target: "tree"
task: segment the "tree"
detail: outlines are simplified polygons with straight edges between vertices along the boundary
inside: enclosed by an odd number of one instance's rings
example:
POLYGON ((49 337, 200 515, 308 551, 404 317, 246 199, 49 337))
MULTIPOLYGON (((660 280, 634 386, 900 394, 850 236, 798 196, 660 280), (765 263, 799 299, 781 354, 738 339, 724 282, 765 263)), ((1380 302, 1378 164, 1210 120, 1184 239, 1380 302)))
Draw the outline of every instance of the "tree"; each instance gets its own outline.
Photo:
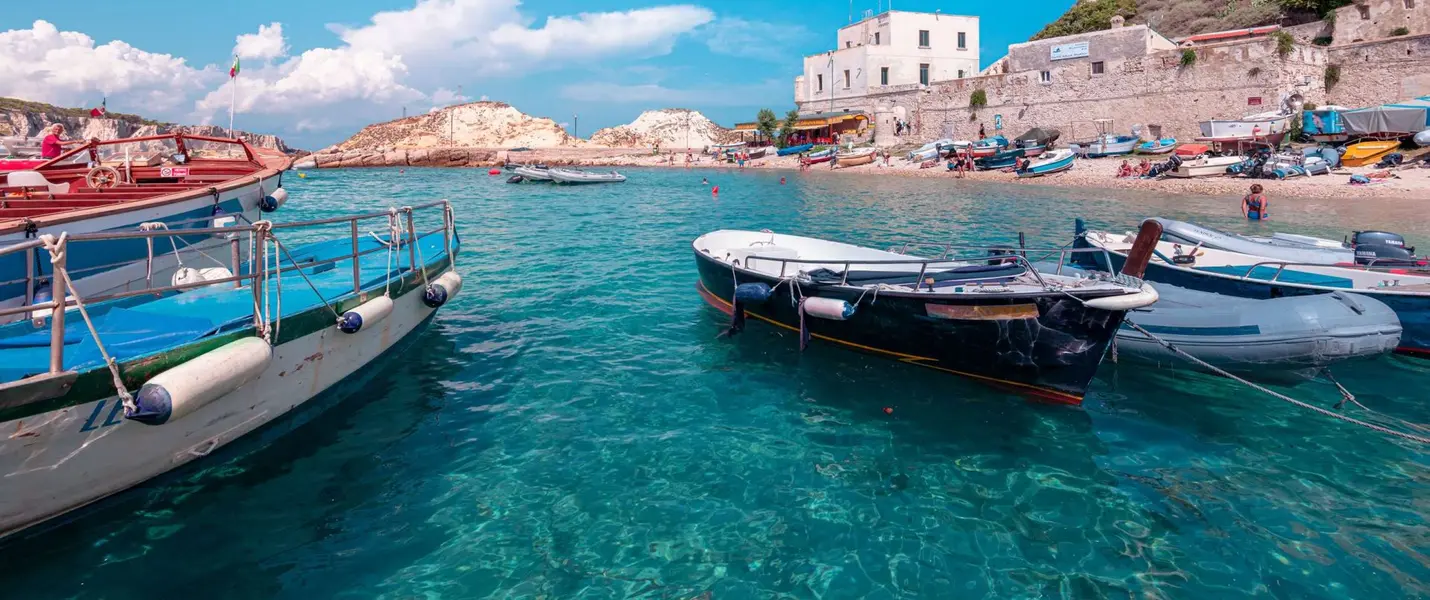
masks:
POLYGON ((1077 2, 1060 18, 1048 25, 1031 39, 1035 40, 1106 30, 1111 27, 1111 18, 1118 15, 1129 21, 1137 15, 1137 0, 1102 0, 1095 2, 1077 2))
POLYGON ((786 115, 779 132, 780 142, 781 147, 786 146, 789 136, 793 134, 796 126, 799 120, 799 114, 798 110, 790 110, 786 115))
POLYGON ((768 140, 773 140, 776 131, 780 126, 780 122, 778 118, 772 110, 766 108, 760 110, 757 115, 757 131, 768 140))

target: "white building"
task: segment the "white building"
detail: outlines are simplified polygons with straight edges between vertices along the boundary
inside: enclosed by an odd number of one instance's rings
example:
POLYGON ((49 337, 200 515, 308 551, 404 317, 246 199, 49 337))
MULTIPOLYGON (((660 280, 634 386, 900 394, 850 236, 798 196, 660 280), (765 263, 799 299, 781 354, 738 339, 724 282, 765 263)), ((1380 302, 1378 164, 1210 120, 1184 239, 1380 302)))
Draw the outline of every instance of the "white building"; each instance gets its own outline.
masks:
POLYGON ((979 71, 979 17, 900 11, 887 11, 838 29, 836 50, 804 58, 804 73, 795 80, 795 100, 799 105, 860 97, 894 87, 976 76, 979 71))

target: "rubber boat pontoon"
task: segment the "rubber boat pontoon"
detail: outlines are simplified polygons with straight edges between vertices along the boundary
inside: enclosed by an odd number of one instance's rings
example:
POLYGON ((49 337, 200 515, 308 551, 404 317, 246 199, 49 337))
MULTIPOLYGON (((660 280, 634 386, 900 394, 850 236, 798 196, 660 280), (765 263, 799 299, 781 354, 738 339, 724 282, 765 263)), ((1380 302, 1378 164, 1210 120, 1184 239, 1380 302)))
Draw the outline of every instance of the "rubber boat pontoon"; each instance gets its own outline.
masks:
POLYGON ((543 182, 552 181, 549 168, 538 166, 530 166, 524 165, 516 167, 512 171, 515 176, 520 176, 522 180, 536 182, 543 182))
POLYGON ((583 184, 616 183, 625 182, 627 177, 614 171, 599 173, 573 169, 561 168, 552 168, 547 172, 553 182, 564 184, 583 184))
MULTIPOLYGON (((928 258, 805 237, 764 232, 723 230, 701 236, 692 243, 700 279, 697 289, 710 304, 733 315, 729 334, 741 332, 747 315, 801 334, 801 345, 811 337, 896 358, 902 361, 1013 388, 1042 399, 1078 405, 1126 311, 1156 302, 1156 291, 1136 277, 1150 254, 1128 262, 1128 273, 1096 279, 1061 276, 1037 271, 1022 256, 998 249, 978 249, 977 259, 959 259, 950 245, 941 246, 941 255, 928 258)), ((1153 240, 1160 233, 1155 223, 1147 223, 1147 235, 1153 240)))

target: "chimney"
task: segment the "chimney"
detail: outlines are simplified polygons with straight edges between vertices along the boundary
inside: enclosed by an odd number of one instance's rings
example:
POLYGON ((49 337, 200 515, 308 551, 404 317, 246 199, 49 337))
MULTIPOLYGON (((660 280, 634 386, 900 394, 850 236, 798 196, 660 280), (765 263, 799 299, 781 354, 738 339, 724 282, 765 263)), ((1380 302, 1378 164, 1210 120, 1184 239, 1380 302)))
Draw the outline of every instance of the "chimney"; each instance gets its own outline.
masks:
POLYGON ((1124 27, 1125 18, 1119 15, 1115 15, 1110 19, 1111 28, 1114 29, 1124 27))

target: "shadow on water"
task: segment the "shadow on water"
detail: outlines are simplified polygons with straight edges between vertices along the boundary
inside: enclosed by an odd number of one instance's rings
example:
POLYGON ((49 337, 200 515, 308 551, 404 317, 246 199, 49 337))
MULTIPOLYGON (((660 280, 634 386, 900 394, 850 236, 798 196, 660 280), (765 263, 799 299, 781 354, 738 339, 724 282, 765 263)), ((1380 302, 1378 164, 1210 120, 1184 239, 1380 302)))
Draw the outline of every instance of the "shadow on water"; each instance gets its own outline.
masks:
MULTIPOLYGON (((285 581, 295 556, 328 546, 333 554, 348 548, 348 558, 377 539, 384 539, 381 556, 423 555, 441 540, 420 535, 423 516, 403 513, 408 462, 445 457, 390 453, 395 447, 422 437, 453 435, 439 424, 462 406, 482 401, 480 397, 456 398, 447 381, 464 367, 451 357, 462 355, 446 325, 437 321, 408 338, 362 372, 342 382, 280 420, 202 460, 106 500, 43 531, 29 532, 0 548, 0 578, 12 590, 45 590, 44 595, 86 597, 86 588, 104 598, 147 598, 192 594, 203 580, 224 580, 226 588, 206 590, 205 596, 232 598, 272 597, 284 590, 304 590, 305 581, 285 581), (244 559, 214 566, 204 558, 216 551, 244 559), (162 573, 133 571, 128 567, 141 559, 140 564, 165 565, 162 573), (393 528, 405 531, 396 541, 387 536, 393 528), (90 565, 77 573, 75 564, 90 565)), ((456 454, 454 440, 428 446, 456 454)), ((467 426, 478 424, 482 412, 462 415, 467 426)))

